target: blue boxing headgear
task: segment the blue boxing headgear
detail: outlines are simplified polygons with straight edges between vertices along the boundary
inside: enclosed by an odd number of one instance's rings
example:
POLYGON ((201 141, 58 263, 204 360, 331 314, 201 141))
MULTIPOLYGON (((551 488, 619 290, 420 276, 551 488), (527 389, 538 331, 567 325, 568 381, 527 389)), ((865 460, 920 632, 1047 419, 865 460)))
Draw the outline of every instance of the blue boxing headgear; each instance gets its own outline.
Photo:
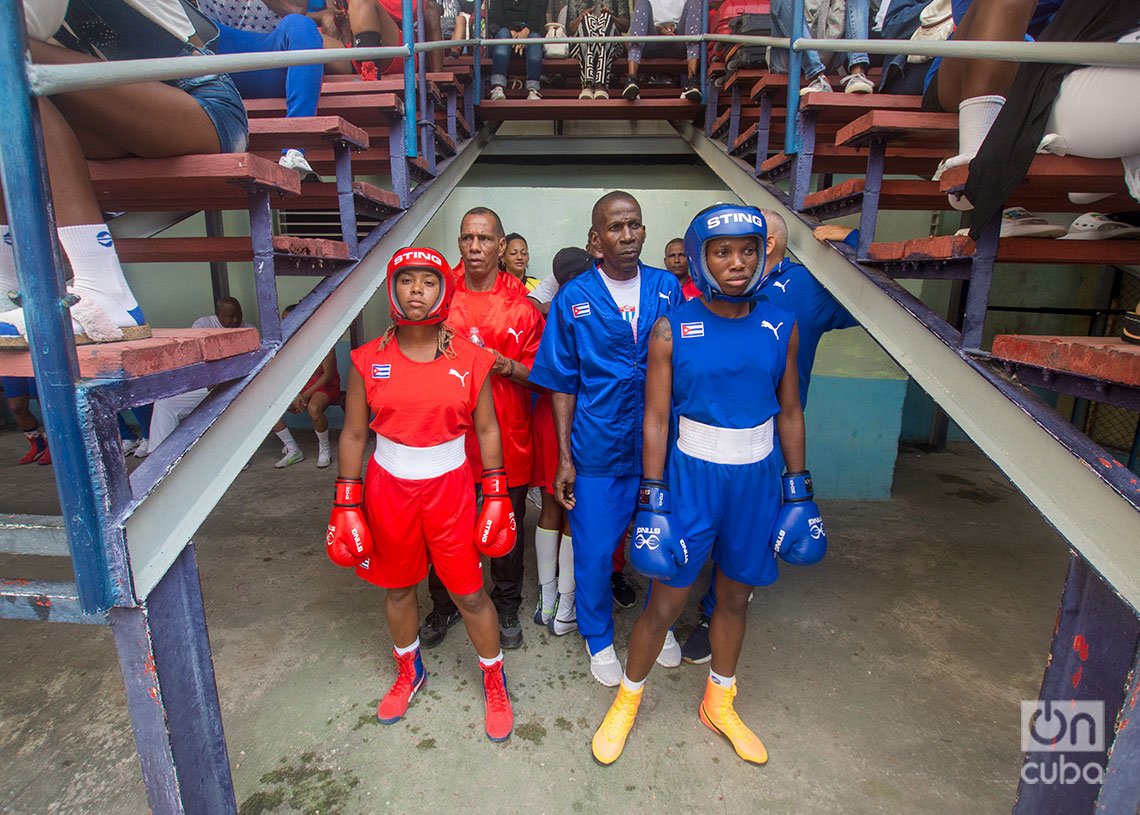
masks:
POLYGON ((688 260, 690 277, 703 296, 738 302, 757 300, 765 266, 767 227, 763 214, 756 207, 728 204, 717 204, 702 211, 693 219, 684 236, 684 247, 688 260), (708 269, 705 256, 705 243, 716 238, 735 238, 740 237, 756 237, 759 260, 756 271, 740 295, 725 295, 708 269))

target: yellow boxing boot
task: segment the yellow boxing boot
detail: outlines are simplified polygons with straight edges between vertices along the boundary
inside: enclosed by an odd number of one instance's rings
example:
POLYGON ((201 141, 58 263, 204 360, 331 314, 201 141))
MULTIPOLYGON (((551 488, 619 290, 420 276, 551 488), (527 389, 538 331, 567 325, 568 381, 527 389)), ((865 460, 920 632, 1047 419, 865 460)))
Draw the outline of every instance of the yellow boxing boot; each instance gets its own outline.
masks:
POLYGON ((704 697, 699 707, 699 717, 702 723, 718 734, 727 738, 740 758, 753 764, 762 765, 768 760, 768 754, 763 744, 753 731, 744 724, 734 709, 733 703, 737 687, 735 681, 729 686, 719 685, 710 678, 707 683, 704 697))

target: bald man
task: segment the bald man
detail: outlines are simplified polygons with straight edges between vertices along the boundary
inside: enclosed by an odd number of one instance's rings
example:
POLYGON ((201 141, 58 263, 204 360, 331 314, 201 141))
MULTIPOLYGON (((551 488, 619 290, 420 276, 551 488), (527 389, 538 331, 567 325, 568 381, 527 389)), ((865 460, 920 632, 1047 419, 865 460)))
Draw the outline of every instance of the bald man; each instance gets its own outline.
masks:
POLYGON ((576 588, 574 607, 579 630, 587 642, 592 674, 601 684, 612 687, 620 683, 623 669, 614 649, 613 602, 611 582, 613 549, 632 519, 641 472, 641 442, 649 332, 657 318, 683 302, 679 283, 671 273, 639 262, 646 235, 640 206, 632 195, 618 191, 603 196, 593 207, 589 236, 591 253, 600 258, 596 265, 565 284, 552 304, 529 382, 550 390, 560 455, 552 493, 569 512, 576 588))

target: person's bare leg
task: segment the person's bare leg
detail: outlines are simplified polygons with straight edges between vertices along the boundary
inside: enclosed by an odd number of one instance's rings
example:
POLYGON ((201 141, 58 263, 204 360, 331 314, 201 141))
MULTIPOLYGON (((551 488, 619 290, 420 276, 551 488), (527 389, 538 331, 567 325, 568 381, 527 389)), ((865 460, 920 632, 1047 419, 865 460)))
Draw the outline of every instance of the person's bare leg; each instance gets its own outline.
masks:
POLYGON ((357 35, 365 31, 379 32, 385 46, 395 46, 400 44, 402 37, 400 27, 392 17, 374 0, 349 0, 349 18, 352 31, 357 35))
MULTIPOLYGON (((429 42, 441 42, 444 38, 442 32, 442 6, 433 0, 427 0, 424 7, 425 38, 429 42)), ((439 72, 443 70, 443 50, 436 50, 427 53, 427 70, 433 72, 439 72)))
POLYGON ((746 625, 748 602, 751 587, 727 578, 722 570, 718 569, 716 573, 716 592, 717 604, 711 619, 709 632, 712 655, 711 669, 722 676, 734 676, 742 646, 746 625))
POLYGON ((641 682, 648 676, 657 657, 660 653, 668 630, 677 620, 685 606, 691 587, 676 588, 654 581, 647 605, 639 616, 631 632, 625 674, 632 682, 641 682))
POLYGON ((461 595, 450 593, 463 619, 468 634, 479 656, 484 659, 489 660, 496 658, 501 652, 498 613, 484 590, 480 590, 471 594, 461 595))
MULTIPOLYGON (((939 102, 945 111, 955 112, 962 100, 985 95, 1007 95, 1019 63, 984 59, 959 59, 945 58, 941 64, 937 77, 939 102)), ((958 41, 965 40, 984 41, 1019 41, 1023 39, 1036 4, 1035 0, 974 0, 951 39, 958 41)))
POLYGON ((328 431, 329 424, 326 414, 327 409, 330 403, 329 397, 326 393, 318 391, 310 397, 307 408, 308 413, 312 422, 314 430, 318 433, 323 433, 328 431))
POLYGON ((400 648, 406 648, 414 643, 418 635, 419 619, 419 611, 416 586, 386 590, 385 615, 394 645, 400 648))

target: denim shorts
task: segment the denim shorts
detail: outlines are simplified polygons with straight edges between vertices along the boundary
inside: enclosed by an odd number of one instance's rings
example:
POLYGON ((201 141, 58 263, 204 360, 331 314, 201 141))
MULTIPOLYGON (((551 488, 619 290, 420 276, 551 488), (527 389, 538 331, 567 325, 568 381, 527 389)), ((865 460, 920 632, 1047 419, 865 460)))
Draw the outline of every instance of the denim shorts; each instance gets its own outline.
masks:
MULTIPOLYGON (((233 81, 228 74, 214 74, 171 80, 167 83, 184 91, 194 98, 203 109, 215 127, 223 153, 244 152, 248 145, 248 121, 241 97, 233 81)), ((209 50, 188 45, 185 54, 211 54, 209 50)))

